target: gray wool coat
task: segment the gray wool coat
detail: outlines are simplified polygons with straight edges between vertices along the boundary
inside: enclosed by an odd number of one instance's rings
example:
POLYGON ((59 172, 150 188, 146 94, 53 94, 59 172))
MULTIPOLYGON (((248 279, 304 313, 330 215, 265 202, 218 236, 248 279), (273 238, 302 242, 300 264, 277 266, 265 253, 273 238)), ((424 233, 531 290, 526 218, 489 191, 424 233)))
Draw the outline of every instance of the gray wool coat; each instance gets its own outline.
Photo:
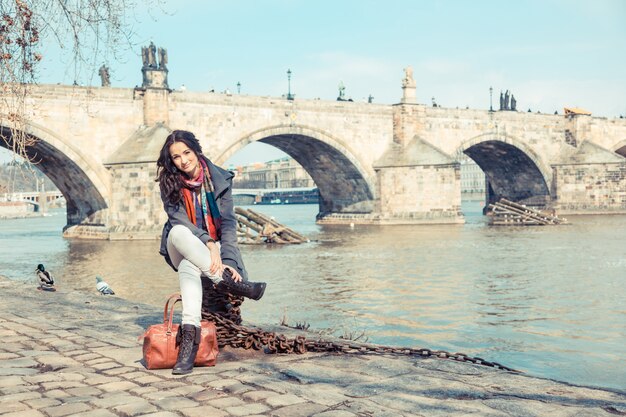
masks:
MULTIPOLYGON (((205 157, 199 155, 206 162, 214 188, 216 200, 222 218, 220 230, 221 234, 221 258, 223 263, 236 269, 245 281, 249 280, 237 243, 237 224, 232 197, 232 180, 234 174, 215 165, 205 157)), ((159 253, 164 256, 167 263, 175 270, 167 251, 167 240, 170 230, 176 225, 184 225, 205 244, 212 239, 207 231, 195 226, 189 219, 182 201, 177 204, 171 204, 165 196, 161 194, 165 212, 167 213, 168 219, 163 228, 159 253)))

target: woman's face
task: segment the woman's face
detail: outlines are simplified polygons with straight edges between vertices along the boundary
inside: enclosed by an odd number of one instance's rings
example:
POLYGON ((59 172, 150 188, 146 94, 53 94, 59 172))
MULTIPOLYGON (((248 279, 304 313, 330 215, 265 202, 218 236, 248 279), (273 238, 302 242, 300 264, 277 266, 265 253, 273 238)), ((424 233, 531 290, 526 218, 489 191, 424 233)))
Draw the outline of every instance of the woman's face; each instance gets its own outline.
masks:
POLYGON ((184 142, 175 142, 170 146, 169 151, 172 161, 176 167, 190 178, 194 178, 198 175, 199 167, 199 163, 198 158, 194 151, 187 146, 184 142))

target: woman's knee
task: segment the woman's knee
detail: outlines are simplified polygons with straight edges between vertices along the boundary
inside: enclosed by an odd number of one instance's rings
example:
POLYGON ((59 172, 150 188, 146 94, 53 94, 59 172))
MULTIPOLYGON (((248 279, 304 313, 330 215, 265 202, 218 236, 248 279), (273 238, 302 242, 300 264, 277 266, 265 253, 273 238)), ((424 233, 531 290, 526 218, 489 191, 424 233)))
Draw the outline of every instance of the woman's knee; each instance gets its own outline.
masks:
POLYGON ((186 227, 182 225, 175 225, 169 232, 168 238, 174 246, 177 246, 183 242, 191 237, 194 237, 191 231, 186 227))
POLYGON ((171 244, 177 249, 185 247, 184 245, 190 245, 193 239, 197 239, 188 227, 178 224, 172 228, 168 237, 167 237, 171 244))

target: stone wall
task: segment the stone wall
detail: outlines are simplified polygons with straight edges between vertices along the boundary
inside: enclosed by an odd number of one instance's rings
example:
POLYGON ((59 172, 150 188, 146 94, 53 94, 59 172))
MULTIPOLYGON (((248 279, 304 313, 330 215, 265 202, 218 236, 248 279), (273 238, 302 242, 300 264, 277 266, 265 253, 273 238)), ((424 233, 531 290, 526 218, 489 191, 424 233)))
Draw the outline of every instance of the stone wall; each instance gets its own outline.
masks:
POLYGON ((160 237, 162 226, 166 219, 159 193, 158 183, 154 181, 156 177, 156 163, 136 163, 134 164, 118 164, 109 166, 113 181, 113 187, 109 210, 109 223, 110 239, 131 239, 160 237))
POLYGON ((389 167, 379 170, 380 199, 378 212, 380 215, 378 223, 382 224, 405 223, 462 223, 460 183, 460 164, 450 164, 448 165, 427 165, 400 167, 389 167))
POLYGON ((586 214, 609 213, 626 213, 626 162, 620 163, 561 165, 554 166, 554 178, 556 193, 555 209, 561 214, 586 214))
POLYGON ((143 109, 144 123, 147 126, 151 126, 160 123, 165 125, 169 125, 169 92, 165 89, 146 89, 145 91, 137 90, 136 94, 142 96, 144 105, 143 109))
POLYGON ((29 120, 61 137, 69 145, 73 145, 90 151, 90 157, 97 161, 102 162, 111 154, 116 151, 120 144, 144 123, 143 101, 141 96, 136 96, 135 90, 127 88, 103 88, 51 85, 39 85, 32 88, 27 104, 30 110, 29 120))

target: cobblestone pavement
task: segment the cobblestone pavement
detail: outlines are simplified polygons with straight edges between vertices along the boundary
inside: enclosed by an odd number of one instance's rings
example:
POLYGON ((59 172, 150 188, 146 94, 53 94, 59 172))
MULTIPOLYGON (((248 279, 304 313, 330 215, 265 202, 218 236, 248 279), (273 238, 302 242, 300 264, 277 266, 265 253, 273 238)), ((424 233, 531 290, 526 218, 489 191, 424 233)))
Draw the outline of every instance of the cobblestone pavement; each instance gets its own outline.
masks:
POLYGON ((170 370, 148 371, 141 364, 141 343, 137 338, 147 326, 163 319, 160 308, 132 303, 118 298, 59 290, 55 293, 37 291, 32 286, 0 279, 1 302, 0 307, 0 413, 4 416, 52 417, 71 416, 99 417, 120 416, 188 417, 253 416, 301 416, 336 417, 477 415, 482 416, 603 416, 626 415, 626 392, 588 388, 446 360, 383 356, 341 356, 325 354, 274 355, 238 350, 223 350, 216 367, 196 368, 191 375, 173 377, 170 370))

